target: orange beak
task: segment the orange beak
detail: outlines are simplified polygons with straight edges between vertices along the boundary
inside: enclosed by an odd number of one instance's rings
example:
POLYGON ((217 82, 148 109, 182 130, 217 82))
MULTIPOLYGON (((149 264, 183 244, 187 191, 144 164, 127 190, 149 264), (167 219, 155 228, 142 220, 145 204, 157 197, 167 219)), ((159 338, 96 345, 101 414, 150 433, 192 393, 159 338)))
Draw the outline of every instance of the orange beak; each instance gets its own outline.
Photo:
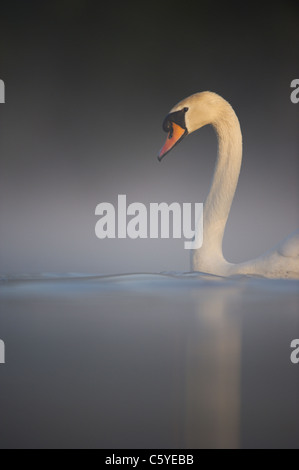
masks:
POLYGON ((175 145, 181 141, 183 137, 187 134, 187 130, 183 128, 179 125, 174 122, 172 122, 172 129, 169 133, 168 137, 164 145, 160 151, 158 156, 158 160, 161 161, 164 157, 175 145))

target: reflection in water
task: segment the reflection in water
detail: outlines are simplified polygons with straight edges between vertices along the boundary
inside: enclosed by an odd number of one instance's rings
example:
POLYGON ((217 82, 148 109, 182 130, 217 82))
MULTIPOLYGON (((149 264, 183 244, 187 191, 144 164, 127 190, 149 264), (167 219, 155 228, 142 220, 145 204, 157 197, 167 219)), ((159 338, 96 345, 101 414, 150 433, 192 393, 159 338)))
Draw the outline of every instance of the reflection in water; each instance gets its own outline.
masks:
POLYGON ((211 292, 203 296, 200 291, 193 293, 198 309, 193 328, 190 332, 187 344, 186 363, 185 432, 185 442, 187 448, 238 448, 240 443, 240 384, 241 328, 240 324, 241 320, 240 315, 235 315, 233 305, 237 301, 240 294, 236 288, 218 289, 216 296, 211 292))
POLYGON ((48 275, 0 280, 0 337, 6 342, 7 362, 0 370, 1 397, 0 402, 0 448, 204 448, 299 447, 299 379, 298 368, 291 364, 289 347, 292 339, 299 337, 298 282, 246 278, 223 279, 215 276, 191 274, 138 275, 99 277, 60 276, 48 275))

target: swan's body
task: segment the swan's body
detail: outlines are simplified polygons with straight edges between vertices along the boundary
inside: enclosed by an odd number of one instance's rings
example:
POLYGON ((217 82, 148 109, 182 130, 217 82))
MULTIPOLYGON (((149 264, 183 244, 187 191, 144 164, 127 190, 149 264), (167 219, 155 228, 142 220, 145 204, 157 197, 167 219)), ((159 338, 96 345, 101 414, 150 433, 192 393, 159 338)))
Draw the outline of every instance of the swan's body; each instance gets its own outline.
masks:
POLYGON ((169 132, 169 137, 159 156, 160 161, 168 151, 186 135, 210 123, 215 128, 218 138, 218 155, 214 175, 209 194, 204 204, 203 223, 203 246, 193 252, 192 261, 192 270, 224 276, 243 274, 263 276, 269 278, 299 278, 299 231, 295 232, 277 246, 260 257, 247 262, 235 264, 230 263, 224 259, 222 247, 225 228, 238 182, 242 158, 242 136, 239 121, 230 104, 218 95, 210 92, 204 92, 193 95, 177 104, 170 112, 164 122, 164 129, 169 132))

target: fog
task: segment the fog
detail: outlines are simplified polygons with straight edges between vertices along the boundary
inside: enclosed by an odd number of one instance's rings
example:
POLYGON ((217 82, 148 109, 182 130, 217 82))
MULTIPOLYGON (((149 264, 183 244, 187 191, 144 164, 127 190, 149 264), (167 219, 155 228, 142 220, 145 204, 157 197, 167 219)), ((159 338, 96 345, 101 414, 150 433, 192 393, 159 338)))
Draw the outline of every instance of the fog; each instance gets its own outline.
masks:
POLYGON ((0 269, 2 273, 35 272, 88 272, 93 273, 154 272, 189 269, 189 256, 180 240, 98 240, 95 235, 95 207, 102 202, 116 203, 119 194, 127 194, 128 203, 140 202, 146 205, 152 202, 204 202, 210 186, 217 149, 216 137, 209 126, 189 136, 160 163, 155 158, 165 139, 162 124, 164 117, 175 103, 194 92, 208 90, 217 92, 231 103, 240 119, 244 142, 244 157, 240 180, 225 236, 224 253, 230 261, 238 262, 257 256, 298 227, 298 106, 290 101, 290 85, 298 71, 295 53, 298 34, 295 2, 284 2, 280 7, 256 11, 250 6, 235 4, 233 10, 203 2, 186 4, 179 14, 165 4, 150 3, 147 8, 130 2, 116 7, 79 0, 75 2, 2 2, 0 24, 0 76, 6 84, 6 104, 0 108, 0 214, 0 269))

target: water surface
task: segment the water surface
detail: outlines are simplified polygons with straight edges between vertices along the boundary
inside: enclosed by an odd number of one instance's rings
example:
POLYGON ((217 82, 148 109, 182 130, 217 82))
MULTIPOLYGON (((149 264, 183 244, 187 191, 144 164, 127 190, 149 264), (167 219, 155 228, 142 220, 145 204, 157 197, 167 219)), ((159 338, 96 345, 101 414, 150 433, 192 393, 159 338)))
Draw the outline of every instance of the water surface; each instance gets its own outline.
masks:
POLYGON ((290 362, 290 342, 299 336, 299 281, 261 279, 248 277, 224 278, 204 274, 164 273, 103 276, 45 274, 33 276, 2 277, 0 281, 0 336, 6 344, 6 365, 0 367, 0 448, 49 448, 196 448, 299 447, 299 366, 290 362))

